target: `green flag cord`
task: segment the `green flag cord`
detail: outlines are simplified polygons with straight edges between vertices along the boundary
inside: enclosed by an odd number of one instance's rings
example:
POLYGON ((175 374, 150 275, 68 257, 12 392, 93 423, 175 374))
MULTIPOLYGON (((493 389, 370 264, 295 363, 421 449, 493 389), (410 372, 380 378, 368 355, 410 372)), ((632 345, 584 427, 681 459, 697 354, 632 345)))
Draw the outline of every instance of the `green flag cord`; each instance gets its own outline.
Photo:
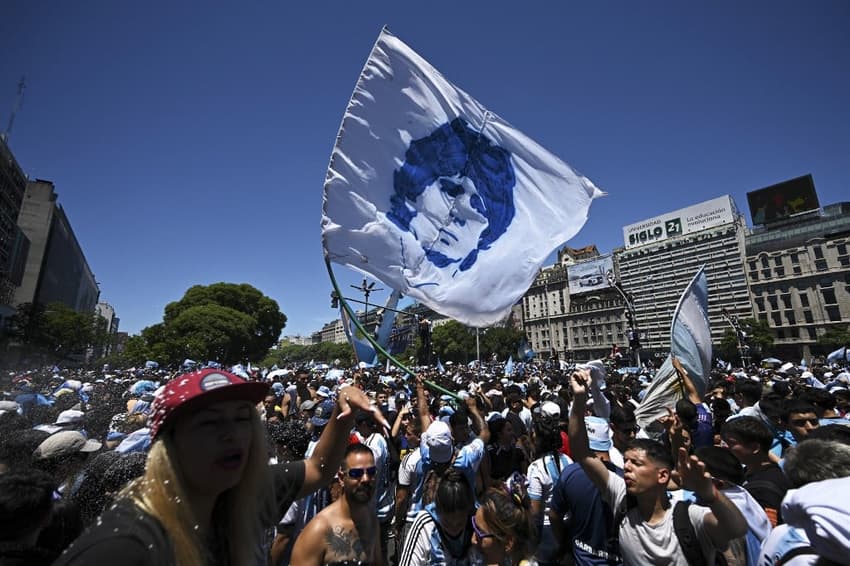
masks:
MULTIPOLYGON (((410 369, 400 362, 382 347, 377 341, 365 328, 345 299, 338 285, 333 272, 330 260, 326 257, 325 262, 330 279, 335 292, 342 306, 350 319, 371 345, 380 353, 387 358, 396 366, 401 369, 411 377, 415 377, 415 373, 410 369)), ((457 401, 463 401, 457 394, 442 387, 428 380, 423 380, 425 385, 434 390, 450 396, 457 401)))

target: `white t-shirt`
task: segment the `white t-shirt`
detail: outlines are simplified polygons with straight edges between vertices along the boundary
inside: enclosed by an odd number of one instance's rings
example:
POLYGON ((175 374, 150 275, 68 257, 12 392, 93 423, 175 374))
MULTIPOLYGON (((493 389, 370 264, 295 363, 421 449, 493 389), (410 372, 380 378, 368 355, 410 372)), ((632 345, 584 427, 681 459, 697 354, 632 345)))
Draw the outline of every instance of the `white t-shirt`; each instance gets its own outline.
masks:
MULTIPOLYGON (((417 465, 421 458, 420 448, 418 447, 404 456, 400 464, 398 476, 398 485, 407 487, 409 491, 409 495, 412 499, 412 493, 419 481, 419 475, 417 471, 417 465)), ((406 521, 411 522, 415 519, 417 512, 412 504, 407 509, 406 521)))
POLYGON ((550 524, 548 511, 551 503, 553 487, 559 476, 559 471, 561 471, 568 465, 572 463, 572 460, 563 454, 557 454, 560 458, 560 468, 556 464, 552 454, 548 454, 543 457, 536 459, 529 465, 527 473, 528 487, 528 492, 529 498, 533 500, 542 501, 545 509, 543 517, 543 523, 545 527, 550 524), (553 470, 550 474, 550 466, 553 470), (556 474, 554 478, 551 475, 556 474))
MULTIPOLYGON (((662 521, 654 525, 644 522, 637 507, 629 510, 620 526, 619 539, 621 556, 625 565, 663 564, 673 566, 689 566, 675 533, 673 517, 673 504, 662 521)), ((689 517, 696 533, 707 563, 712 563, 716 551, 704 529, 704 517, 711 511, 707 508, 691 504, 688 508, 689 517)), ((614 510, 626 505, 626 486, 624 480, 616 474, 609 473, 607 485, 601 496, 610 503, 614 510)))

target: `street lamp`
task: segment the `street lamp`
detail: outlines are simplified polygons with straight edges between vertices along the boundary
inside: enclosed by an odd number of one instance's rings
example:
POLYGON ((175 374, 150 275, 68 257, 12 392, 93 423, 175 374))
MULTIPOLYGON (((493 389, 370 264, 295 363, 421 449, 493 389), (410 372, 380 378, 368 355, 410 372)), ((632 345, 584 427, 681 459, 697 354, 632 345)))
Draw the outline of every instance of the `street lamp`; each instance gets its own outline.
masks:
POLYGON ((739 355, 743 366, 746 369, 749 365, 749 357, 748 353, 749 349, 745 343, 747 337, 746 332, 741 329, 740 323, 737 315, 730 313, 726 308, 722 308, 721 313, 724 318, 730 325, 735 332, 739 355))
POLYGON ((375 288, 375 281, 372 282, 367 285, 367 281, 364 277, 361 286, 349 285, 356 290, 363 292, 365 296, 365 301, 364 328, 368 329, 369 296, 372 292, 377 291, 383 291, 383 288, 375 288))
POLYGON ((641 364, 639 352, 640 348, 639 331, 637 326, 636 315, 631 294, 623 290, 620 282, 616 281, 613 271, 608 271, 607 278, 609 285, 617 291, 623 299, 626 306, 626 310, 629 327, 627 331, 627 336, 629 340, 629 346, 635 351, 636 366, 640 367, 641 364))

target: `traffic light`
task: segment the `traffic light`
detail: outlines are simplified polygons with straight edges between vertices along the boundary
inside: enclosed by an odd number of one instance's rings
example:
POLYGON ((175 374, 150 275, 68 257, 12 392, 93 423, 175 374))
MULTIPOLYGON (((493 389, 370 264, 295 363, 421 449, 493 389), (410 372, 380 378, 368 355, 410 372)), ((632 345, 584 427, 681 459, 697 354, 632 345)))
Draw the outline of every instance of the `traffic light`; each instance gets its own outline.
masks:
POLYGON ((331 307, 335 309, 339 308, 339 297, 336 291, 332 291, 331 294, 331 307))

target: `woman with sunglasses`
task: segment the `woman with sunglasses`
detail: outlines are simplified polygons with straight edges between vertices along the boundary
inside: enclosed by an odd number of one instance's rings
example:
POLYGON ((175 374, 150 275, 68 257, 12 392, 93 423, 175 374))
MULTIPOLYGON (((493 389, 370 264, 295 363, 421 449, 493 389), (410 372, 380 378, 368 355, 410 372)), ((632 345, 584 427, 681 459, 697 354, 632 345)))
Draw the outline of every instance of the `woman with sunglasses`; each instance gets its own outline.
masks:
MULTIPOLYGON (((213 368, 177 376, 154 399, 149 425, 152 440, 144 475, 121 491, 110 508, 91 527, 65 551, 56 564, 120 564, 124 566, 171 564, 194 566, 217 564, 246 565, 264 563, 264 529, 275 524, 295 499, 302 497, 331 482, 347 445, 355 409, 372 410, 366 396, 355 387, 340 389, 338 402, 310 459, 268 466, 265 430, 257 406, 268 392, 268 383, 248 382, 230 373, 213 368)), ((384 423, 379 412, 374 417, 384 423)))
POLYGON ((434 502, 427 505, 415 518, 404 540, 404 544, 398 563, 405 566, 426 566, 434 565, 457 566, 468 566, 481 564, 480 557, 472 546, 472 528, 471 517, 475 511, 474 495, 473 488, 467 480, 462 470, 455 468, 449 468, 440 479, 436 491, 434 502))
POLYGON ((528 564, 528 544, 531 537, 529 514, 522 496, 517 493, 509 493, 499 488, 490 488, 485 493, 478 508, 472 518, 471 523, 473 530, 473 543, 481 557, 481 563, 490 566, 511 566, 528 564))

